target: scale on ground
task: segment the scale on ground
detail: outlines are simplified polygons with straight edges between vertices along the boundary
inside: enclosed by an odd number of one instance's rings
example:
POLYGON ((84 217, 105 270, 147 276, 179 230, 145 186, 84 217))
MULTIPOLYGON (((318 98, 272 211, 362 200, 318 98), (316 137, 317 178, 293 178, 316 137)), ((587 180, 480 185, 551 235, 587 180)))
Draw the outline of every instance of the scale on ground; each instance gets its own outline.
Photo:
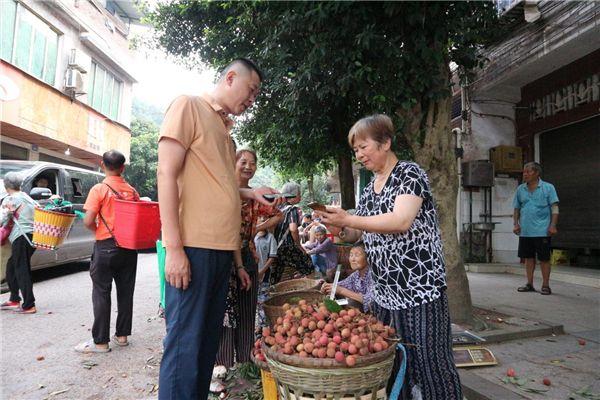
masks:
POLYGON ((498 364, 497 359, 489 349, 481 345, 486 340, 464 329, 457 325, 452 324, 452 339, 454 359, 456 367, 472 367, 496 365, 498 364))

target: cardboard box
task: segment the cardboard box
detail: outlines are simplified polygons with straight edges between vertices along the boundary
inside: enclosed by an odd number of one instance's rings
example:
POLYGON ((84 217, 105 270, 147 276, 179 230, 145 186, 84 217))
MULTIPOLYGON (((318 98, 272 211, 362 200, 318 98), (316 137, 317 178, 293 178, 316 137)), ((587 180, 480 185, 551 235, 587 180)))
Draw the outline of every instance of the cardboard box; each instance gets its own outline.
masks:
POLYGON ((523 161, 522 148, 515 146, 508 146, 500 145, 502 146, 497 146, 490 149, 490 159, 494 166, 495 173, 517 173, 522 171, 523 165, 523 161))

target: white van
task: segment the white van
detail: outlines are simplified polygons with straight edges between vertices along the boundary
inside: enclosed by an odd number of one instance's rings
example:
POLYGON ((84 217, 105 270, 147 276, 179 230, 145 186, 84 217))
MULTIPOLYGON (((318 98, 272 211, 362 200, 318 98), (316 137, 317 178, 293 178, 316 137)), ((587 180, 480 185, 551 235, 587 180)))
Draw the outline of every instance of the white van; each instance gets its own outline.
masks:
MULTIPOLYGON (((0 160, 0 201, 7 195, 4 186, 3 179, 6 173, 13 171, 22 174, 24 178, 22 186, 22 191, 29 194, 42 206, 46 204, 50 195, 57 194, 71 202, 76 210, 82 210, 89 191, 93 186, 104 179, 104 175, 100 173, 66 165, 36 161, 24 161, 0 160), (36 187, 41 179, 46 179, 49 192, 36 190, 32 195, 31 190, 36 187)), ((32 270, 46 268, 74 261, 89 259, 92 253, 95 239, 93 232, 85 228, 81 219, 76 219, 68 237, 57 251, 37 249, 32 258, 32 270)), ((9 243, 1 247, 0 272, 3 292, 6 286, 5 281, 6 264, 11 252, 9 243)))

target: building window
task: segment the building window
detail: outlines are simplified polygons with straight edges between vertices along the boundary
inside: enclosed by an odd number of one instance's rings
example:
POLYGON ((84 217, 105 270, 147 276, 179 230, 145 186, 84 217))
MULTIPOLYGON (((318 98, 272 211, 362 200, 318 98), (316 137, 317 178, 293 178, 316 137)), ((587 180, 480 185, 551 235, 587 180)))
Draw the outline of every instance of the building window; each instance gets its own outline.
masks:
POLYGON ((20 4, 11 0, 6 1, 0 1, 1 26, 0 57, 37 78, 53 86, 55 81, 58 46, 58 34, 41 19, 20 4))
POLYGON ((90 70, 88 85, 88 105, 114 120, 118 120, 123 83, 116 78, 113 74, 108 71, 95 61, 92 61, 91 72, 90 70))

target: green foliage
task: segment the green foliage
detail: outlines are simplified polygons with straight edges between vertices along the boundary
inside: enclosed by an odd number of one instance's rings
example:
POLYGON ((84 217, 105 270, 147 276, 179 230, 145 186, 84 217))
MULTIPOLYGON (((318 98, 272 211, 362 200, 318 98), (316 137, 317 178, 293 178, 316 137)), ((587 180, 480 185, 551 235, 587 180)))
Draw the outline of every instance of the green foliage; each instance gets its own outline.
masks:
POLYGON ((149 197, 156 202, 157 198, 156 173, 158 159, 158 143, 159 127, 154 122, 138 119, 135 115, 131 125, 132 136, 130 154, 130 163, 125 170, 125 177, 130 184, 136 188, 140 195, 149 197))
MULTIPOLYGON (((452 60, 469 69, 479 65, 478 48, 495 37, 497 20, 493 2, 266 2, 254 1, 250 2, 194 1, 177 0, 160 5, 148 18, 157 30, 157 43, 170 53, 187 60, 203 60, 213 67, 222 68, 233 58, 243 56, 255 60, 267 76, 254 110, 237 132, 241 139, 263 154, 268 154, 268 163, 285 174, 309 176, 328 169, 352 155, 345 138, 351 125, 361 117, 374 113, 386 113, 394 118, 399 133, 404 123, 396 113, 398 108, 409 109, 449 95, 448 64, 452 60)), ((399 138, 396 149, 407 144, 399 138)))
POLYGON ((134 98, 132 105, 132 115, 137 119, 141 121, 148 121, 153 123, 159 126, 161 125, 164 117, 164 113, 157 107, 153 105, 146 103, 138 98, 134 98))

